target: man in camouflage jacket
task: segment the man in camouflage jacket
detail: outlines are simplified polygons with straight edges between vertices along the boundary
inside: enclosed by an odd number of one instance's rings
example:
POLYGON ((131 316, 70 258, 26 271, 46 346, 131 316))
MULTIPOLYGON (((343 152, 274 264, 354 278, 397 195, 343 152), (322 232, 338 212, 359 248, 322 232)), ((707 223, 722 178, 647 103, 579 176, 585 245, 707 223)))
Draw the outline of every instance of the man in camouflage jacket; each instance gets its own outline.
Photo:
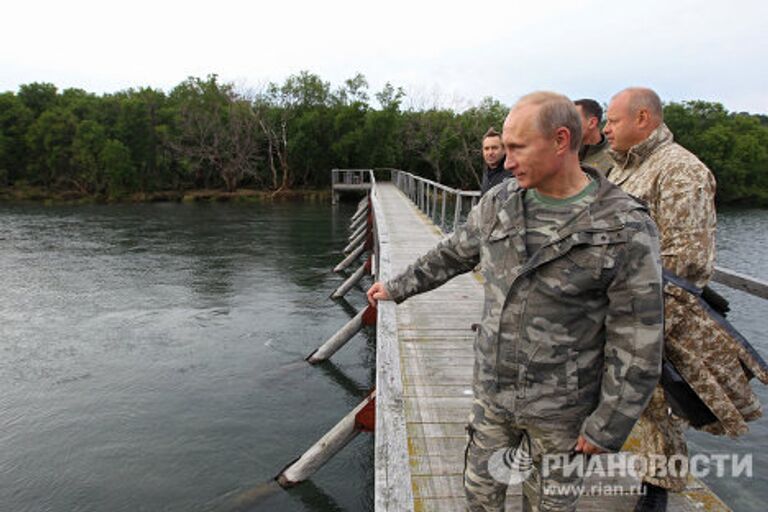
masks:
POLYGON ((485 302, 475 342, 474 397, 465 481, 469 510, 503 510, 507 483, 493 479, 488 462, 497 451, 521 444, 526 437, 535 472, 523 484, 525 510, 574 511, 577 494, 558 494, 556 484, 581 483, 578 475, 566 477, 554 467, 549 474, 541 474, 542 455, 578 451, 588 454, 619 450, 651 396, 660 374, 662 318, 661 280, 657 233, 645 207, 610 183, 596 170, 579 167, 580 120, 573 104, 565 97, 551 93, 535 93, 521 99, 508 115, 503 132, 507 166, 517 178, 493 188, 470 213, 467 222, 398 276, 386 283, 376 282, 368 291, 369 301, 392 299, 399 303, 413 295, 433 289, 457 275, 472 270, 478 263, 485 279, 485 302), (532 194, 563 199, 582 195, 589 189, 592 197, 561 222, 550 222, 546 211, 538 218, 531 218, 528 202, 532 194), (536 252, 529 253, 531 237, 542 235, 536 252))
MULTIPOLYGON (((715 255, 715 180, 709 169, 687 150, 673 142, 673 135, 663 122, 662 105, 656 93, 648 89, 630 87, 613 97, 608 107, 605 133, 611 145, 611 155, 616 163, 607 177, 628 193, 646 202, 660 233, 662 266, 699 287, 706 285, 712 275, 715 255)), ((665 288, 665 351, 680 372, 687 378, 696 367, 693 360, 680 351, 685 347, 690 348, 713 336, 702 329, 689 307, 696 300, 683 291, 667 284, 665 288)), ((640 444, 627 447, 644 455, 688 456, 683 433, 683 421, 671 414, 662 390, 658 388, 637 426, 633 438, 640 444)), ((644 477, 650 492, 641 499, 636 510, 666 510, 666 489, 680 491, 685 487, 686 475, 655 474, 651 471, 644 477)))

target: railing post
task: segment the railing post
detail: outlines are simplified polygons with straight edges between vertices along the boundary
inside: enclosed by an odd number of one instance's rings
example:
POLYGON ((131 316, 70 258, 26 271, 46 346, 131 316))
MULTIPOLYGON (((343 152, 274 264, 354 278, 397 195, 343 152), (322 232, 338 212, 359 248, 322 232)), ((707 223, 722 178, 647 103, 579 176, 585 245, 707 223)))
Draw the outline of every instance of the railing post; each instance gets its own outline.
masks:
POLYGON ((447 189, 443 189, 442 200, 441 222, 441 230, 445 229, 446 208, 447 196, 447 189))
POLYGON ((457 230, 461 213, 462 203, 462 197, 461 191, 457 191, 454 218, 453 229, 454 233, 457 230))
POLYGON ((418 195, 418 200, 417 205, 420 210, 423 210, 423 195, 424 183, 420 181, 417 183, 418 195))
POLYGON ((435 212, 437 209, 438 190, 436 185, 433 185, 433 196, 432 201, 431 216, 433 217, 435 216, 435 212))

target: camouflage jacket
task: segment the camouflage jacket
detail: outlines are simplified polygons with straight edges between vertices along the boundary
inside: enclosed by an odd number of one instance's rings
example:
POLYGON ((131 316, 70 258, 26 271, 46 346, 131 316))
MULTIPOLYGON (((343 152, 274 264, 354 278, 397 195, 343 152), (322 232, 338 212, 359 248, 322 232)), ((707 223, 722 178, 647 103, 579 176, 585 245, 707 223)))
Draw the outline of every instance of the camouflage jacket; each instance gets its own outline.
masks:
POLYGON ((509 410, 519 423, 583 420, 582 433, 593 443, 610 451, 619 449, 650 398, 660 374, 662 315, 661 276, 656 230, 644 207, 614 186, 593 169, 584 168, 598 183, 597 198, 562 227, 557 237, 528 258, 525 246, 524 190, 511 180, 489 191, 470 213, 465 224, 385 285, 396 302, 437 287, 458 274, 472 270, 478 263, 485 278, 485 302, 475 342, 474 392, 477 396, 488 397, 509 410))
POLYGON ((600 171, 604 174, 608 174, 615 164, 609 153, 609 145, 607 140, 603 134, 601 134, 601 141, 593 145, 583 145, 579 152, 579 159, 583 165, 592 167, 600 171))
MULTIPOLYGON (((666 268, 700 288, 708 283, 714 269, 716 220, 715 203, 715 179, 707 167, 694 155, 674 142, 671 131, 663 124, 644 141, 625 152, 610 152, 616 164, 607 177, 625 191, 647 202, 660 234, 662 265, 666 268)), ((759 400, 749 385, 750 376, 756 375, 764 382, 768 382, 768 375, 761 367, 759 358, 745 350, 739 342, 709 316, 694 296, 671 284, 664 286, 665 308, 665 354, 685 379, 717 417, 718 422, 703 429, 716 434, 740 435, 748 431, 746 422, 762 416, 759 400)))
POLYGON ((644 141, 624 152, 608 151, 617 164, 608 175, 609 179, 626 192, 645 201, 649 207, 651 216, 659 229, 662 263, 665 268, 700 287, 706 285, 713 271, 715 255, 715 240, 716 218, 714 201, 715 191, 715 180, 708 168, 694 155, 673 141, 672 133, 663 123, 644 141))

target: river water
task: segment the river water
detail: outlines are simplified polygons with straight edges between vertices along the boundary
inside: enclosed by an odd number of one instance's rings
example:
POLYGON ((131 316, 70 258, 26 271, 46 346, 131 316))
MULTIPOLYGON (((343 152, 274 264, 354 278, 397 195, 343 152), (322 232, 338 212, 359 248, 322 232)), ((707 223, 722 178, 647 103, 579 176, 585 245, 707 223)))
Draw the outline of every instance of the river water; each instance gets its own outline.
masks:
MULTIPOLYGON (((359 334, 328 364, 311 368, 302 359, 365 305, 361 289, 348 293, 349 302, 336 303, 327 297, 343 278, 329 271, 341 258, 355 204, 291 203, 268 204, 164 204, 80 206, 0 205, 0 512, 276 510, 283 511, 373 510, 372 438, 363 433, 307 483, 286 492, 264 485, 365 396, 374 381, 374 346, 370 331, 359 334), (248 497, 242 506, 230 506, 242 492, 248 497)), ((760 449, 768 444, 768 419, 751 424, 751 433, 736 441, 692 433, 691 452, 753 454, 753 479, 708 477, 706 481, 738 511, 762 511, 768 496, 768 456, 760 449)), ((768 210, 720 212, 719 264, 768 280, 768 210)), ((768 356, 768 303, 725 289, 732 302, 734 323, 768 356)), ((768 403, 768 392, 757 389, 764 403, 768 403)))

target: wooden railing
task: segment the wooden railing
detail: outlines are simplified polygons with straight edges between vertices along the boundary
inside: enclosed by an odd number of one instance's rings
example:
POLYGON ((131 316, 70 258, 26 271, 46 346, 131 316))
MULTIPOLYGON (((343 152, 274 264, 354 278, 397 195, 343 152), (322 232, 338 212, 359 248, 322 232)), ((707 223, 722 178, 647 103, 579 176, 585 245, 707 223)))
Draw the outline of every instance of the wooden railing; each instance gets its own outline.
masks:
POLYGON ((409 197, 414 204, 445 232, 454 231, 466 218, 466 213, 474 207, 481 195, 479 191, 466 191, 453 188, 425 178, 420 177, 408 172, 391 169, 391 179, 394 184, 409 197))
POLYGON ((362 185, 371 183, 371 178, 373 174, 372 170, 368 169, 332 169, 332 186, 339 185, 362 185))

